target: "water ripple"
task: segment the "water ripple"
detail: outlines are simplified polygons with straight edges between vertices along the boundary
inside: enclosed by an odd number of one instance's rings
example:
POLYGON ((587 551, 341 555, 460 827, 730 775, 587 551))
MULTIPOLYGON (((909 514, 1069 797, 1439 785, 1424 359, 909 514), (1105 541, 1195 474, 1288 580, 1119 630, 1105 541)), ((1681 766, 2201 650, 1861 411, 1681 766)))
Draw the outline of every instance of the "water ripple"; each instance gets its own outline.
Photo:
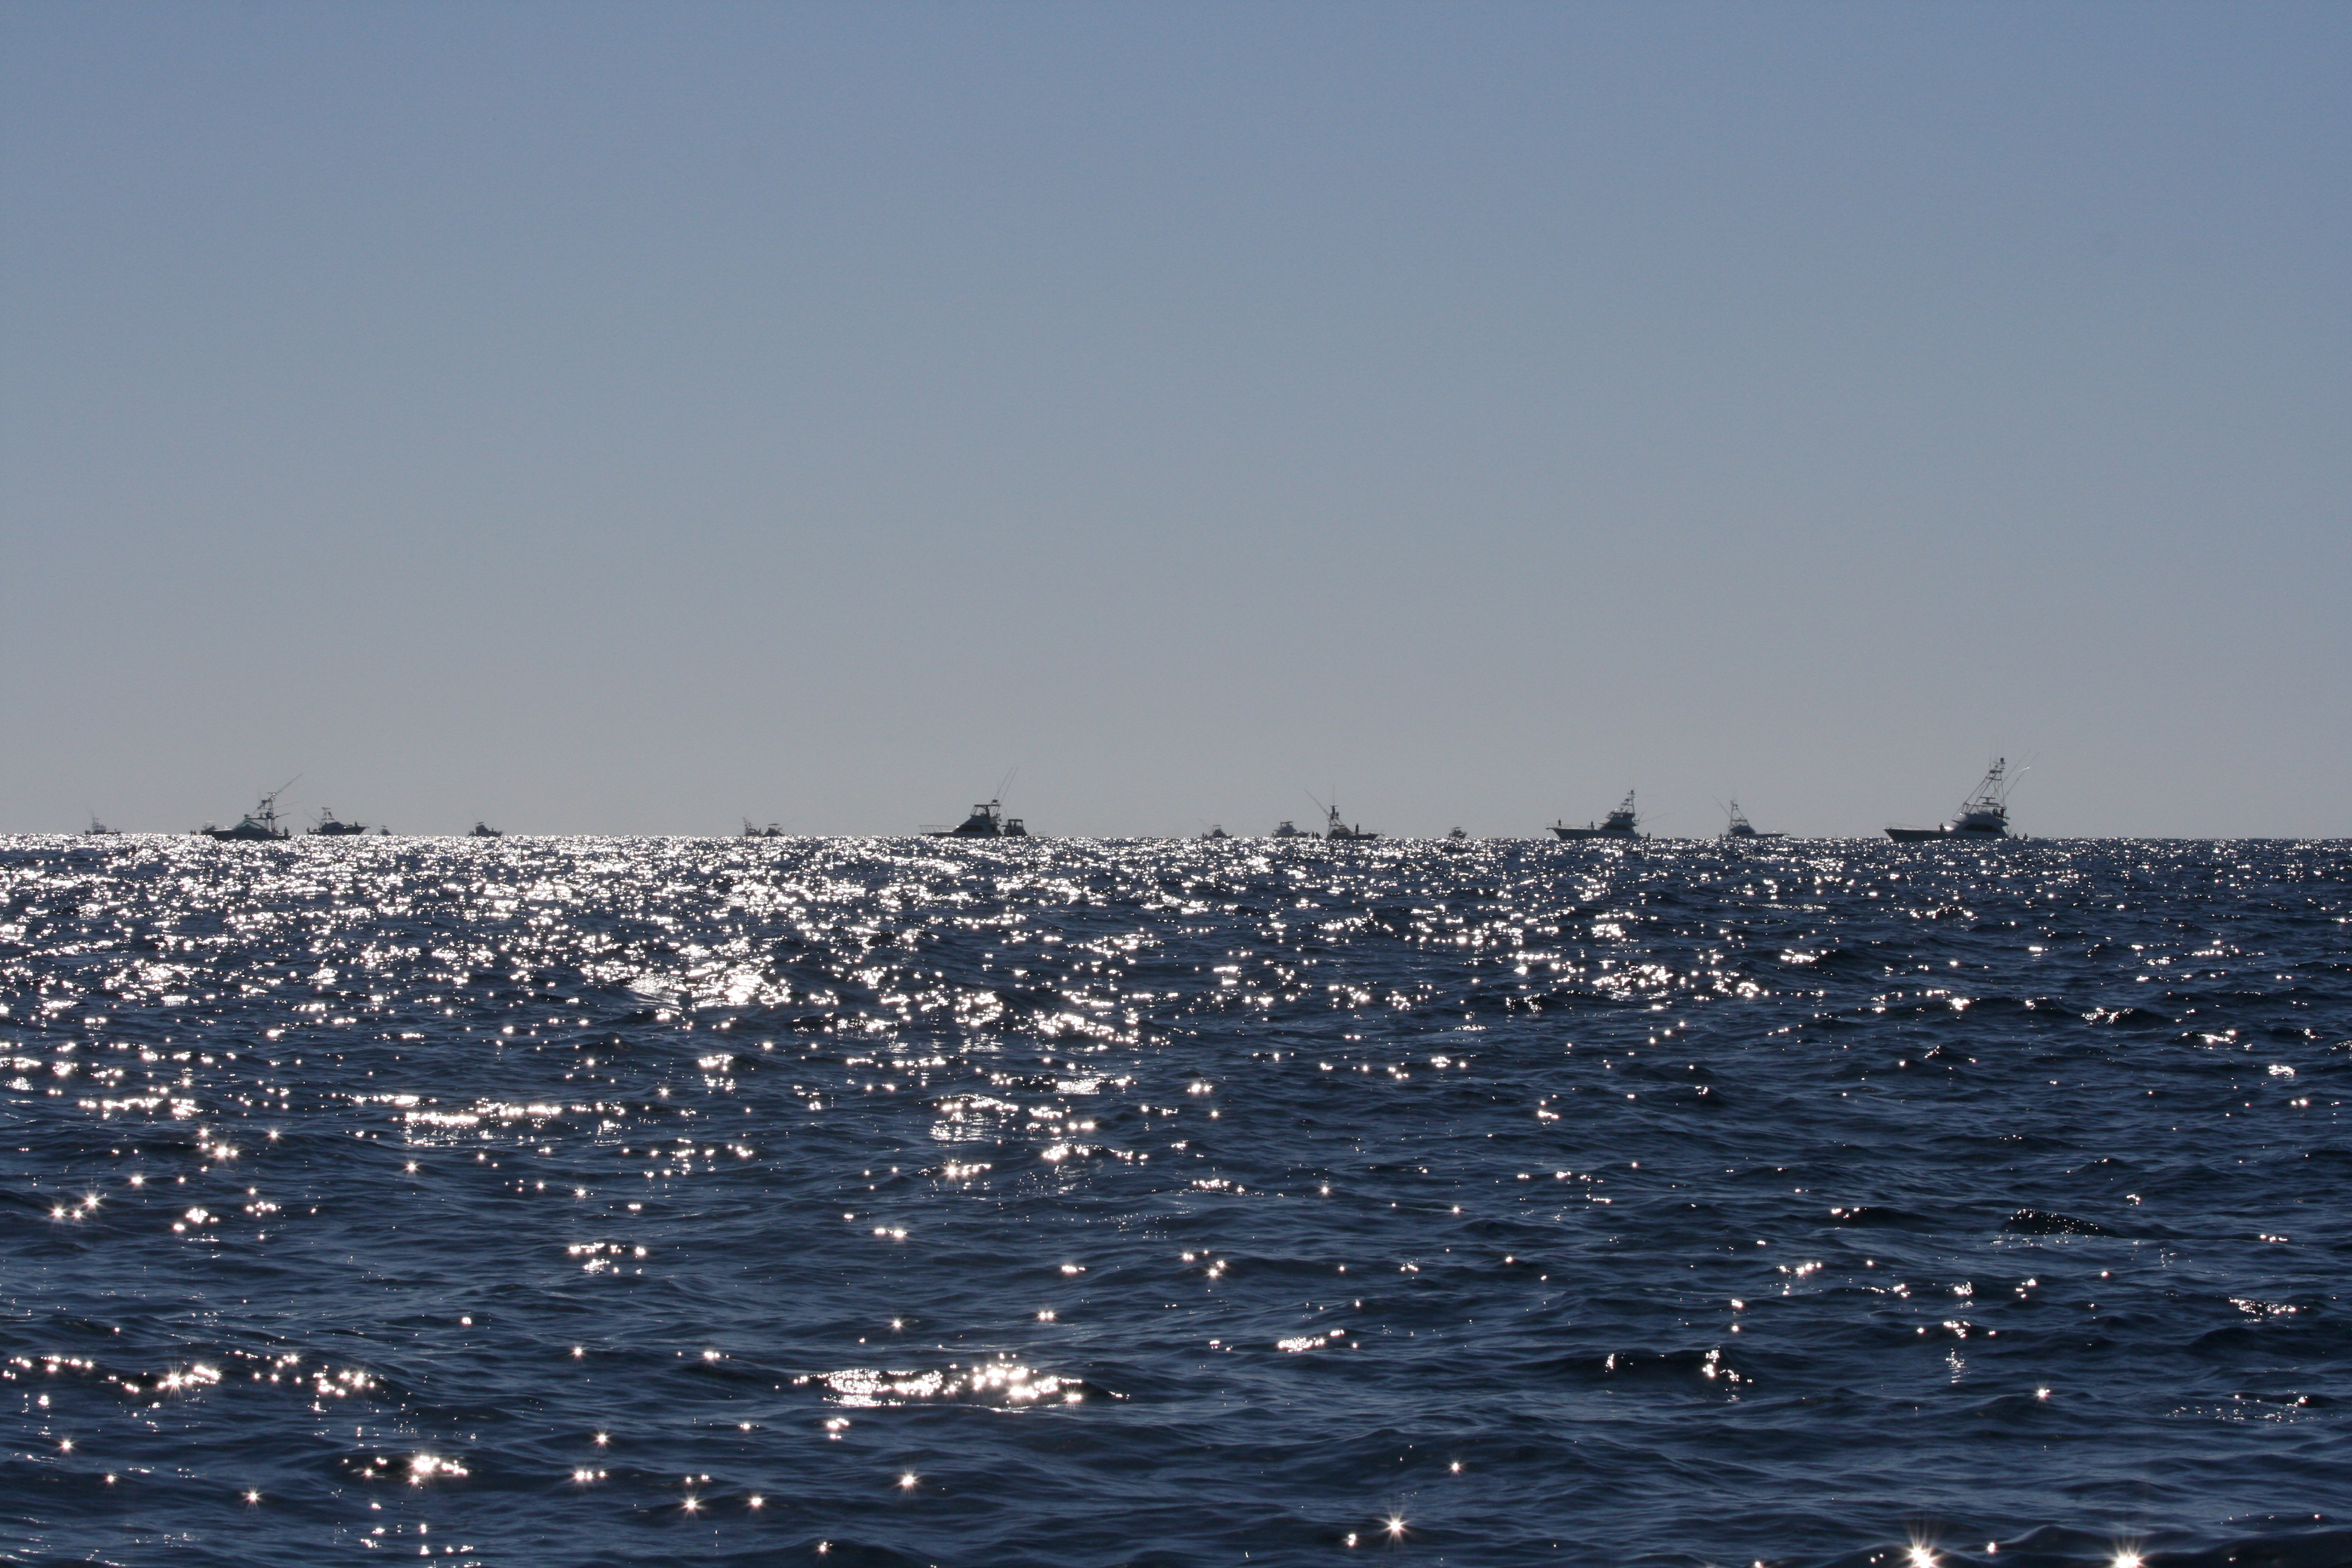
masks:
POLYGON ((1370 1550, 1463 1563, 2343 1563, 2352 1154, 2340 1125, 2352 1058, 2352 904, 2341 844, 1580 845, 535 839, 246 844, 135 837, 0 839, 0 1110, 8 1240, 0 1533, 13 1560, 299 1564, 368 1551, 492 1562, 1320 1563, 1370 1550))

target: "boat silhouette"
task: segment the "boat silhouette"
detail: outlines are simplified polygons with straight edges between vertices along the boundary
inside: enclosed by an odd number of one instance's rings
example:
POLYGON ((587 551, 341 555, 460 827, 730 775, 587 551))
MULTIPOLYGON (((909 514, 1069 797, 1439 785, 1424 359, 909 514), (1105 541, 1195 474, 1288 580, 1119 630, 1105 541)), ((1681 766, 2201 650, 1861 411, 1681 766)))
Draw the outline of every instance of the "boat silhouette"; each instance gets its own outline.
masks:
POLYGON ((296 780, 289 780, 288 784, 262 795, 257 809, 246 815, 234 827, 221 828, 208 824, 194 831, 199 835, 224 841, 272 841, 289 839, 292 833, 279 825, 277 808, 278 797, 296 780))
POLYGON ((483 821, 478 819, 467 836, 479 838, 489 838, 505 837, 503 830, 488 825, 483 821))
POLYGON ((1786 837, 1782 832, 1759 832, 1741 811, 1736 799, 1732 799, 1727 808, 1728 822, 1725 830, 1719 837, 1725 839, 1772 839, 1786 837))
POLYGON ((1003 816, 999 799, 974 805, 966 819, 955 827, 925 826, 921 831, 924 836, 961 838, 995 838, 1030 836, 1022 818, 1003 816))
POLYGON ((1915 842, 1948 838, 2001 839, 2009 837, 2006 799, 2009 784, 2005 778, 2005 758, 1997 758, 1972 794, 1965 800, 1955 817, 1936 827, 1887 826, 1887 836, 1896 842, 1915 842))
POLYGON ((1630 790, 1622 803, 1599 824, 1591 824, 1579 827, 1557 821, 1552 830, 1561 840, 1608 839, 1631 840, 1639 838, 1634 791, 1630 790))

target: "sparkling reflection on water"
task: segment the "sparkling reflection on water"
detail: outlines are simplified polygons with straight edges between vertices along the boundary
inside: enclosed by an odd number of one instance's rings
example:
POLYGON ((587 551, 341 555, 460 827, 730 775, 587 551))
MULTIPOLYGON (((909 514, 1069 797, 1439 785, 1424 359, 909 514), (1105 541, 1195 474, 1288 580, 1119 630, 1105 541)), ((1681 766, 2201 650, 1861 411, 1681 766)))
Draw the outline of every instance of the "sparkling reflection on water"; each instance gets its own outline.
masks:
POLYGON ((2341 1125, 2352 1035, 2343 845, 1385 845, 516 839, 237 845, 136 838, 0 840, 0 1022, 9 1208, 0 1541, 27 1559, 299 1564, 376 1551, 492 1562, 1322 1563, 1370 1552, 1458 1563, 2020 1562, 2350 1559, 2342 1400, 2352 1158, 2341 1125))

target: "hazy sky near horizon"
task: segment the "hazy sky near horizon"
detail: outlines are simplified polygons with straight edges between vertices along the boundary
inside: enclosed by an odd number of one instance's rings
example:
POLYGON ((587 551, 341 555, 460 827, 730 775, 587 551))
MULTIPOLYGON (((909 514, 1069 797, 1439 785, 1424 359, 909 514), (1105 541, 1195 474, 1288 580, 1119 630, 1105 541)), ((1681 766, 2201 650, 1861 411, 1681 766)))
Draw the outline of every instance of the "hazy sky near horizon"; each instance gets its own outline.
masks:
POLYGON ((1349 817, 1392 833, 1525 834, 1599 816, 1633 786, 1657 832, 1713 833, 1733 795, 1763 828, 1846 834, 1947 816, 1996 751, 2033 763, 2012 797, 2019 829, 2054 836, 2352 834, 2352 6, 2312 5, 38 5, 0 4, 1 832, 232 821, 263 788, 404 831, 729 832, 744 815, 803 832, 892 832, 954 819, 1017 767, 1006 805, 1049 835, 1261 831, 1335 789, 1349 817))

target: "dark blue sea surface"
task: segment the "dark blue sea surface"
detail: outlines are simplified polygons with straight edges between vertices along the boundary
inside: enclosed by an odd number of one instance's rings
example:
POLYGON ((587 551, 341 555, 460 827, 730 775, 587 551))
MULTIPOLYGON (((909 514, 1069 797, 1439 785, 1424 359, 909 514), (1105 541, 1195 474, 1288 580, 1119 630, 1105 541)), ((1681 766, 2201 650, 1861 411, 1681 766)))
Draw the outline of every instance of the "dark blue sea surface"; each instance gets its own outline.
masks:
POLYGON ((584 839, 299 841, 277 846, 131 837, 0 839, 1 1553, 8 1562, 270 1565, 428 1557, 496 1564, 2321 1564, 2351 1562, 2352 847, 2339 843, 1565 844, 584 839))

